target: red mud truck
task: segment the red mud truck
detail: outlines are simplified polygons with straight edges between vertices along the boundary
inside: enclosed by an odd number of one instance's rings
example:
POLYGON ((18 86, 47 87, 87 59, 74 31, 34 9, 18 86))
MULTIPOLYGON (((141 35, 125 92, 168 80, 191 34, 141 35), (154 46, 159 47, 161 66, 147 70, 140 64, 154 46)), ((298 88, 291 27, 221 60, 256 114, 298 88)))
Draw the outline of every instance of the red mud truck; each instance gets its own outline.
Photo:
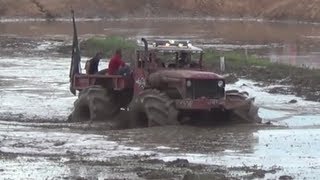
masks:
POLYGON ((249 98, 248 93, 235 90, 229 91, 225 90, 225 81, 223 77, 215 73, 204 70, 202 60, 204 53, 202 49, 194 46, 189 41, 183 40, 169 40, 163 39, 150 42, 143 38, 136 51, 136 57, 131 69, 132 73, 126 76, 116 75, 111 75, 98 73, 93 75, 81 74, 79 70, 80 64, 80 59, 75 22, 74 24, 74 42, 72 59, 70 71, 70 89, 72 93, 79 91, 78 99, 74 102, 74 109, 69 118, 72 121, 106 121, 115 117, 122 111, 127 111, 130 115, 128 122, 132 128, 139 127, 161 126, 168 125, 192 124, 204 119, 210 122, 232 121, 243 122, 261 122, 261 118, 258 115, 258 107, 254 105, 254 98, 249 98))

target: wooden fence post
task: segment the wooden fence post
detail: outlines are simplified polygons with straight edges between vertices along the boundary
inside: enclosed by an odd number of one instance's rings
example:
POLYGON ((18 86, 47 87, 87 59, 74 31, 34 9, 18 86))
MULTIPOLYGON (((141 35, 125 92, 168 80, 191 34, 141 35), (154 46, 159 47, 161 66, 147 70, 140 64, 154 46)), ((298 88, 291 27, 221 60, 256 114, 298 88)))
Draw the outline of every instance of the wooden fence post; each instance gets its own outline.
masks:
POLYGON ((220 71, 223 72, 225 71, 225 58, 226 57, 222 56, 220 58, 220 71))

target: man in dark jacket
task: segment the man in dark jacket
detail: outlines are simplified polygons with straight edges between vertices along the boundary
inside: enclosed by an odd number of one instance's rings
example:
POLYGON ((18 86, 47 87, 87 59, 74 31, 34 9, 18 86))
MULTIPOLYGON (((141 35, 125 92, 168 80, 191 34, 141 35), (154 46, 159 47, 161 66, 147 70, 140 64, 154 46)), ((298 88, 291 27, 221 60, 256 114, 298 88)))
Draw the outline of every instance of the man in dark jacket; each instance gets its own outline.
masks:
POLYGON ((102 57, 102 53, 100 52, 98 52, 93 58, 87 61, 85 67, 87 75, 88 74, 94 74, 98 72, 98 69, 99 63, 102 57))

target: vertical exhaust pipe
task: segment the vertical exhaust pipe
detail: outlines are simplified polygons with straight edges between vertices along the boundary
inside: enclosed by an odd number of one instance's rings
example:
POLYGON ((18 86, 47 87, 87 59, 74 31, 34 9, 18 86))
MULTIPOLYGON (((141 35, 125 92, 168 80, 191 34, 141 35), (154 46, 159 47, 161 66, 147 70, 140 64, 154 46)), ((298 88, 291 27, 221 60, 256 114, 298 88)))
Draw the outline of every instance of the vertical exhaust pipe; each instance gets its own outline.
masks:
POLYGON ((145 52, 144 53, 144 62, 147 62, 148 60, 148 43, 146 39, 144 38, 141 39, 141 40, 144 44, 144 48, 145 52))

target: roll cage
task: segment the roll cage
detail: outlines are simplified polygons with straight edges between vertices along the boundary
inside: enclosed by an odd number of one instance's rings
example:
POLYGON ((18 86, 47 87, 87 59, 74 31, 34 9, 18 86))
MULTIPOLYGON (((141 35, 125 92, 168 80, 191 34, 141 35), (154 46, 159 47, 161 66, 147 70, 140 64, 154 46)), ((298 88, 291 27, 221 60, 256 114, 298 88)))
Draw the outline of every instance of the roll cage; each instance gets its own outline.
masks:
POLYGON ((136 51, 136 55, 137 55, 135 63, 135 67, 148 69, 153 68, 174 68, 172 69, 180 68, 178 69, 185 68, 192 68, 202 69, 203 50, 201 48, 193 46, 188 40, 164 40, 156 40, 147 42, 147 47, 142 43, 138 43, 138 47, 136 51), (184 66, 180 65, 179 64, 181 60, 182 56, 185 56, 184 66))

